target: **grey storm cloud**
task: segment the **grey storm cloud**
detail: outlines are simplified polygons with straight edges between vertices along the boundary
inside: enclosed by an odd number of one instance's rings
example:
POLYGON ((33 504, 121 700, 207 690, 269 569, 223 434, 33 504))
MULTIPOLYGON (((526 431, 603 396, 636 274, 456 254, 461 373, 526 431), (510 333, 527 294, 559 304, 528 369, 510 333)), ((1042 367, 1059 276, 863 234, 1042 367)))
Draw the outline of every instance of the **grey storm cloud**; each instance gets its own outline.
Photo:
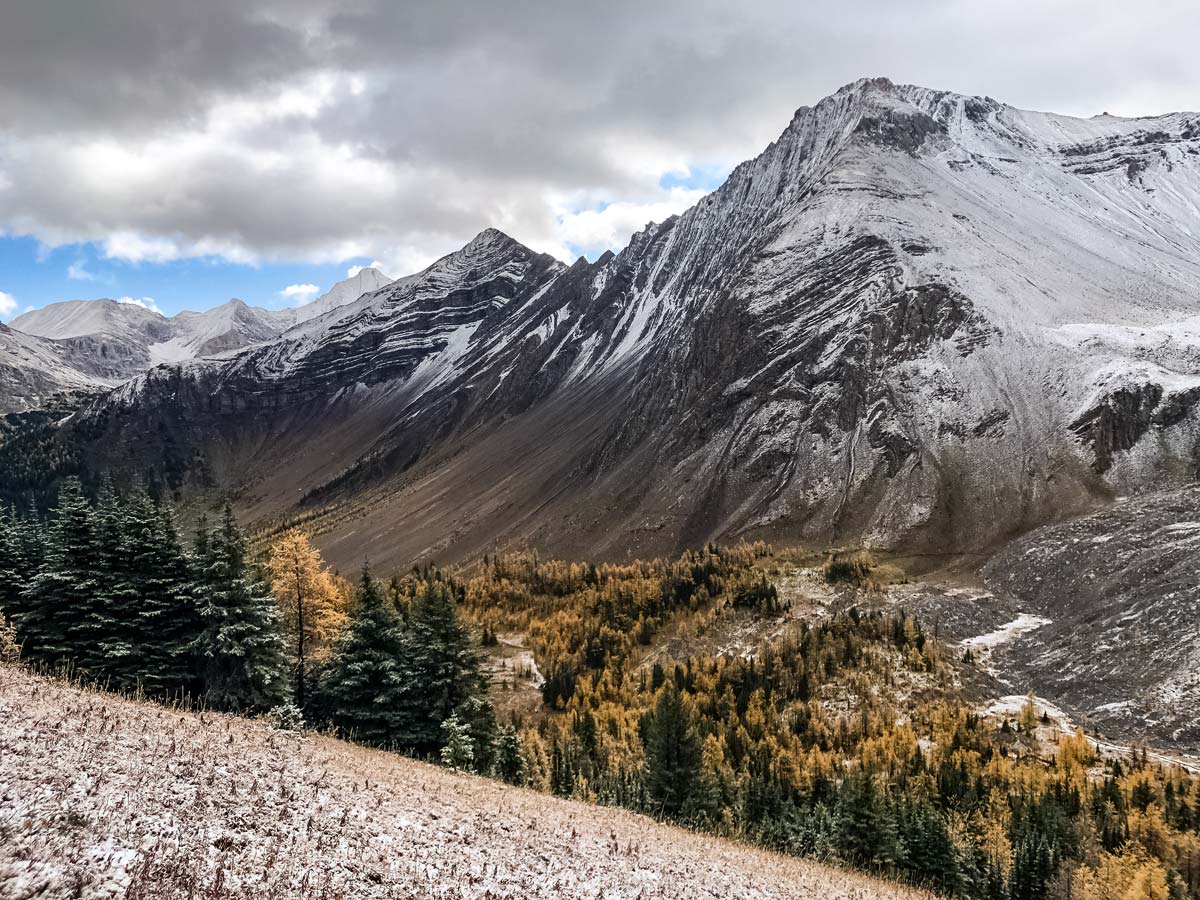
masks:
POLYGON ((538 0, 407 3, 360 0, 8 0, 0 9, 0 229, 55 244, 98 240, 112 256, 151 260, 212 253, 236 259, 336 260, 369 255, 404 268, 451 249, 485 226, 498 226, 536 247, 565 255, 569 246, 593 249, 622 239, 647 220, 693 202, 694 192, 660 188, 661 175, 693 166, 726 167, 754 154, 782 130, 794 110, 863 75, 878 75, 1070 114, 1150 114, 1199 105, 1192 47, 1200 31, 1200 10, 1191 2, 1097 3, 1078 0, 1004 4, 959 0, 748 3, 618 0, 603 4, 538 0))

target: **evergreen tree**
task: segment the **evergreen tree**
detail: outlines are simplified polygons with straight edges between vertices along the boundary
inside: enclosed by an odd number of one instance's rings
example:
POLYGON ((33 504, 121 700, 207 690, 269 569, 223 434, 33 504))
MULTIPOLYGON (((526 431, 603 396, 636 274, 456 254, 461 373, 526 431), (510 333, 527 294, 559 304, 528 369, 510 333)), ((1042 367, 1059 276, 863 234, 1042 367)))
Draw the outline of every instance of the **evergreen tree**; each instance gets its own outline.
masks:
POLYGON ((407 647, 404 624, 394 606, 383 597, 378 586, 365 565, 348 629, 336 643, 320 682, 320 691, 333 723, 341 732, 365 743, 403 749, 409 747, 408 717, 405 711, 410 690, 407 672, 403 664, 407 647))
POLYGON ((5 506, 0 506, 0 609, 4 609, 3 624, 10 625, 13 617, 20 608, 20 594, 25 581, 21 556, 20 534, 21 522, 13 512, 5 506))
POLYGON ((480 693, 469 697, 456 708, 452 716, 465 727, 471 740, 474 764, 472 769, 481 774, 491 773, 496 757, 497 727, 493 708, 482 691, 480 693))
POLYGON ((17 626, 26 607, 26 590, 41 567, 44 556, 44 538, 40 521, 35 517, 22 515, 15 509, 0 508, 0 606, 3 610, 4 623, 12 629, 12 636, 18 648, 24 642, 17 626))
POLYGON ((77 478, 67 478, 60 487, 58 508, 47 532, 44 561, 21 596, 16 619, 17 631, 27 657, 44 664, 58 665, 77 659, 86 673, 99 648, 82 644, 98 590, 96 575, 99 568, 95 543, 95 517, 77 478))
POLYGON ((897 859, 897 839, 895 822, 886 800, 875 787, 872 777, 868 773, 856 772, 847 776, 840 787, 834 817, 835 845, 844 858, 862 867, 878 871, 890 868, 897 859))
POLYGON ((692 725, 690 715, 678 686, 672 683, 661 690, 653 713, 648 723, 645 743, 646 765, 646 789, 656 808, 667 816, 677 816, 682 810, 695 786, 701 763, 701 748, 692 725))
POLYGON ((936 809, 927 801, 915 801, 904 805, 899 816, 900 846, 899 866, 908 871, 912 880, 916 883, 934 888, 944 895, 956 895, 961 889, 961 874, 956 851, 943 819, 936 809))
POLYGON ((520 744, 516 729, 511 725, 505 725, 498 730, 491 771, 491 775, 510 784, 519 785, 524 783, 524 763, 521 755, 520 744))
POLYGON ((467 699, 484 696, 486 686, 470 636, 458 618, 453 586, 445 580, 423 580, 409 606, 409 623, 405 642, 404 663, 407 679, 407 688, 403 700, 403 711, 406 718, 406 746, 419 755, 426 756, 440 751, 443 739, 441 725, 467 699))
POLYGON ((200 620, 193 592, 192 574, 169 505, 155 505, 145 491, 138 491, 131 498, 123 521, 126 582, 137 602, 132 610, 124 609, 137 662, 132 672, 147 691, 159 694, 191 689, 191 646, 200 630, 200 620))
POLYGON ((269 710, 286 700, 286 658, 278 611, 273 598, 247 566, 245 541, 231 508, 226 504, 221 524, 198 543, 196 550, 196 602, 201 631, 192 645, 200 664, 203 690, 211 702, 220 707, 238 710, 269 710))
POLYGON ((475 771, 475 762, 474 743, 467 723, 460 720, 457 715, 451 715, 441 726, 444 737, 444 741, 440 753, 443 764, 462 771, 475 771))
POLYGON ((141 599, 133 582, 128 540, 132 517, 107 477, 102 482, 95 505, 94 531, 96 588, 88 618, 83 624, 81 639, 97 649, 92 668, 96 677, 115 688, 130 688, 136 686, 143 667, 138 654, 139 649, 135 624, 141 599))
POLYGON ((1053 864, 1050 850, 1047 840, 1035 832, 1028 832, 1016 846, 1010 878, 1010 900, 1045 900, 1048 893, 1048 886, 1053 874, 1053 864))

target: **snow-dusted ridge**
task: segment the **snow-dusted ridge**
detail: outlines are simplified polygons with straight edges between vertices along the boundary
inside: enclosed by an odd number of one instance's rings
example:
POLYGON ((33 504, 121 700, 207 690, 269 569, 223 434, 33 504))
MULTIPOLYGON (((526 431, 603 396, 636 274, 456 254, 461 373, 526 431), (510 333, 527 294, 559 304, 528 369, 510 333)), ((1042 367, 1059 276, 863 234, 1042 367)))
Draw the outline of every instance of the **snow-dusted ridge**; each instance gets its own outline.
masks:
MULTIPOLYGON (((864 541, 939 550, 987 547, 1003 535, 1093 506, 1111 493, 1193 477, 1200 431, 1200 116, 1188 112, 1146 119, 1082 119, 1018 110, 993 100, 866 78, 797 113, 778 139, 689 211, 637 233, 623 252, 565 266, 491 229, 426 270, 220 361, 150 372, 112 398, 140 428, 167 428, 182 442, 223 456, 215 470, 256 497, 263 514, 338 498, 340 528, 371 536, 372 547, 344 545, 348 556, 382 558, 480 551, 499 542, 535 542, 583 553, 662 552, 711 538, 757 535, 795 542, 864 541), (344 501, 390 480, 357 524, 344 501)), ((127 450, 112 433, 93 447, 97 461, 127 450)))
POLYGON ((222 355, 277 338, 283 332, 311 320, 333 321, 349 303, 392 282, 384 273, 368 267, 332 287, 330 291, 305 306, 276 310, 253 307, 236 298, 204 312, 184 311, 170 318, 138 304, 108 299, 65 301, 25 313, 12 321, 9 336, 0 335, 0 379, 10 390, 0 401, 0 412, 36 406, 59 391, 94 390, 112 387, 155 366, 222 355), (23 375, 6 377, 3 371, 20 367, 23 375))

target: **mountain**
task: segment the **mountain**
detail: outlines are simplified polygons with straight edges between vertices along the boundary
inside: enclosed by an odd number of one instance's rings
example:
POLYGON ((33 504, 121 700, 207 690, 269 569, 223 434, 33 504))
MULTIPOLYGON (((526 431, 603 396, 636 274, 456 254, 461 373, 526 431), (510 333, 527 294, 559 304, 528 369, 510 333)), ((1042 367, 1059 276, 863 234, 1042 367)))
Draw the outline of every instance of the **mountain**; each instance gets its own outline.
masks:
POLYGON ((46 406, 54 396, 62 393, 95 390, 115 386, 121 379, 106 376, 103 364, 104 358, 97 345, 81 347, 78 340, 56 341, 22 333, 0 323, 0 414, 46 406))
POLYGON ((125 384, 65 425, 62 440, 82 440, 89 465, 163 466, 164 441, 176 455, 165 476, 183 494, 236 497, 246 513, 264 520, 302 514, 314 522, 325 550, 339 563, 461 557, 523 543, 574 556, 650 555, 715 538, 764 537, 788 543, 864 542, 922 553, 984 551, 1013 533, 1104 504, 1116 494, 1195 479, 1200 455, 1200 114, 1082 119, 1015 109, 996 101, 866 78, 797 113, 779 138, 688 212, 639 232, 622 252, 566 266, 490 229, 426 270, 234 355, 155 369, 125 384))
POLYGON ((364 267, 352 276, 336 284, 327 292, 308 304, 288 310, 277 311, 282 314, 288 314, 285 318, 290 319, 290 324, 296 324, 322 316, 331 311, 345 306, 366 294, 376 292, 394 280, 374 267, 364 267))
POLYGON ((1034 531, 1005 546, 983 569, 987 582, 999 597, 1017 599, 1021 609, 1043 616, 1046 623, 1007 650, 1005 665, 1013 680, 1085 715, 1090 726, 1140 742, 1194 749, 1200 745, 1200 724, 1194 711, 1200 707, 1200 633, 1179 623, 1193 621, 1200 592, 1200 485, 1127 497, 1096 513, 1034 531))
POLYGON ((326 315, 391 281, 377 269, 365 268, 306 306, 277 310, 250 307, 238 298, 204 312, 182 312, 170 318, 139 304, 106 299, 59 302, 21 315, 12 321, 7 336, 0 334, 0 378, 9 389, 0 400, 0 412, 37 406, 46 397, 63 391, 108 389, 154 366, 225 353, 274 339, 294 325, 326 315))
POLYGON ((23 314, 12 321, 11 326, 28 334, 57 339, 94 335, 120 339, 130 339, 137 335, 153 338, 166 336, 170 328, 164 316, 139 304, 106 299, 66 301, 52 304, 23 314))

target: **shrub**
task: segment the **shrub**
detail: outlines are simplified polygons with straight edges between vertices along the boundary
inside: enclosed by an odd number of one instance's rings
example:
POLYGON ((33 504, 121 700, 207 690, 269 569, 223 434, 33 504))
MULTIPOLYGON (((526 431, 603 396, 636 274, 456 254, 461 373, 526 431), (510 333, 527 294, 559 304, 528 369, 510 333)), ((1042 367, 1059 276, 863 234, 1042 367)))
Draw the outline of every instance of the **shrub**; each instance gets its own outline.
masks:
POLYGON ((867 581, 872 571, 876 566, 871 554, 864 550, 854 551, 835 551, 830 554, 823 567, 823 574, 828 583, 847 583, 860 585, 867 581))

